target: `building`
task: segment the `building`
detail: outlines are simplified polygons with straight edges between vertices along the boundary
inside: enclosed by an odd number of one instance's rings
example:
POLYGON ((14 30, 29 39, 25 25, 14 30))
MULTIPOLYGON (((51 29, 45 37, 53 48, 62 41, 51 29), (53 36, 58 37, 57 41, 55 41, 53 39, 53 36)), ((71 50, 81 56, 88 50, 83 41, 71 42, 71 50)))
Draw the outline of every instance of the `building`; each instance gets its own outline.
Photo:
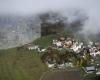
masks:
POLYGON ((96 70, 97 69, 93 66, 89 66, 91 67, 87 67, 83 68, 86 73, 94 73, 96 70))

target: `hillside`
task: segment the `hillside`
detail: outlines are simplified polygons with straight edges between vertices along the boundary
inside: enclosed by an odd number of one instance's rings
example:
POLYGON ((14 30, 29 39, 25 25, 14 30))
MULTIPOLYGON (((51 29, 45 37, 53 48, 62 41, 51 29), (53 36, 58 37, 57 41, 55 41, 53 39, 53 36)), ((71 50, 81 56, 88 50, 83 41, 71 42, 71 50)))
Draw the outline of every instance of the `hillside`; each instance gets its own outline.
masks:
MULTIPOLYGON (((42 62, 41 58, 42 54, 40 54, 36 51, 34 50, 30 50, 30 51, 27 49, 21 47, 20 49, 18 48, 14 48, 6 50, 0 50, 0 80, 39 80, 43 74, 49 70, 46 64, 42 63, 42 62)), ((51 45, 52 44, 52 40, 60 37, 61 36, 66 36, 70 37, 68 36, 74 37, 71 34, 66 32, 66 35, 64 31, 64 33, 62 33, 58 35, 52 35, 44 36, 40 38, 39 38, 32 43, 40 45, 40 47, 47 47, 51 45)), ((56 74, 57 77, 56 78, 52 75, 51 75, 44 80, 50 80, 51 78, 51 76, 53 76, 52 80, 58 79, 58 76, 59 76, 59 80, 61 77, 61 80, 63 76, 65 78, 63 79, 67 78, 65 76, 67 76, 67 74, 65 75, 63 75, 63 72, 60 77, 59 75, 61 74, 56 74)), ((68 75, 69 76, 69 73, 68 75)))
POLYGON ((29 51, 24 49, 18 50, 16 48, 14 49, 4 50, 0 50, 0 80, 39 80, 40 77, 43 73, 44 72, 48 69, 47 68, 41 61, 40 56, 37 52, 33 51, 29 51))

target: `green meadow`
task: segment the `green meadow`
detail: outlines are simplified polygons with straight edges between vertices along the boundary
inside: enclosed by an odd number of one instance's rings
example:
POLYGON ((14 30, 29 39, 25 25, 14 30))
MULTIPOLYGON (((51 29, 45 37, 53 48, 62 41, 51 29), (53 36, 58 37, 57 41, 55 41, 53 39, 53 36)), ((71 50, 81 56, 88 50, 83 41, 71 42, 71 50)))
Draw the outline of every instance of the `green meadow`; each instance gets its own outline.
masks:
POLYGON ((22 49, 18 50, 17 48, 13 48, 13 49, 4 50, 0 50, 0 80, 39 80, 42 74, 48 69, 46 65, 41 62, 41 58, 40 57, 41 55, 35 51, 31 51, 24 49, 22 49))

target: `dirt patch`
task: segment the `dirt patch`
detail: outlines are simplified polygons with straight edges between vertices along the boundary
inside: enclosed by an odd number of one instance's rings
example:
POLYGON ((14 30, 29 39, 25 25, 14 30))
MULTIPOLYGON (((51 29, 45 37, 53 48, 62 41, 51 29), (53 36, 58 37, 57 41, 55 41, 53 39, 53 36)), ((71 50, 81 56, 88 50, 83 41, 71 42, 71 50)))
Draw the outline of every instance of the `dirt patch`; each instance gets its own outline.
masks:
POLYGON ((44 76, 43 80, 81 80, 80 72, 78 71, 57 71, 53 72, 53 71, 49 73, 48 73, 44 76))

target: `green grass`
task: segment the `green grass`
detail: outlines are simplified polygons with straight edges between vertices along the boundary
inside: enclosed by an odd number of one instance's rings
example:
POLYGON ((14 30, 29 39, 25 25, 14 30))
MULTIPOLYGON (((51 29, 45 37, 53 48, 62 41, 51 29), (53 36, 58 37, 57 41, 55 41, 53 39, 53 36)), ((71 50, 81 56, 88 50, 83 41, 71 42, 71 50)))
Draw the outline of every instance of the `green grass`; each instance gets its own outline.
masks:
POLYGON ((39 45, 43 47, 47 47, 51 45, 54 38, 55 39, 59 38, 63 36, 66 37, 70 35, 66 32, 61 32, 63 33, 59 33, 58 35, 54 34, 56 35, 49 35, 41 37, 35 40, 33 43, 39 45))
POLYGON ((47 36, 46 36, 39 38, 38 39, 34 41, 34 43, 44 47, 47 47, 51 45, 52 43, 53 38, 54 40, 54 35, 49 35, 47 36))
MULTIPOLYGON (((13 48, 13 49, 4 50, 0 50, 0 80, 39 80, 39 79, 43 73, 47 71, 48 70, 47 66, 43 63, 42 62, 40 58, 41 55, 39 54, 35 51, 29 51, 25 49, 17 50, 17 48, 13 48)), ((56 38, 58 36, 54 35, 47 35, 49 36, 42 37, 34 41, 33 43, 37 44, 41 46, 46 47, 50 46, 52 43, 52 39, 56 38)))
POLYGON ((40 76, 46 71, 48 70, 46 65, 41 62, 40 56, 37 52, 33 51, 29 51, 24 49, 18 51, 15 47, 15 49, 4 50, 0 50, 0 80, 39 80, 40 76))

